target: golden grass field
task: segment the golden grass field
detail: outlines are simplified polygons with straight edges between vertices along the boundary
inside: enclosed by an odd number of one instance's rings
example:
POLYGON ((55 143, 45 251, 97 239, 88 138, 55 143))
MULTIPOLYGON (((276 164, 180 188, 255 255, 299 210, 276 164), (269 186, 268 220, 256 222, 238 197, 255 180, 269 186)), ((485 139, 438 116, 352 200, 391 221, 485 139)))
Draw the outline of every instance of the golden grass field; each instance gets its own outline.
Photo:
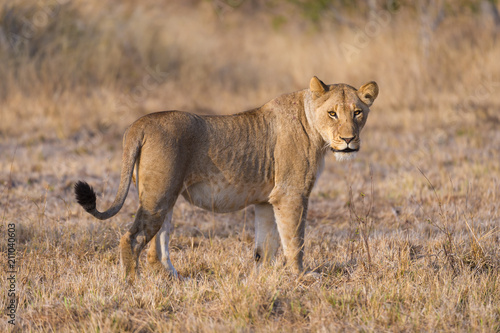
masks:
POLYGON ((444 1, 444 17, 440 22, 438 8, 431 2, 422 8, 404 0, 396 11, 381 6, 371 16, 363 1, 345 8, 336 1, 323 1, 332 7, 313 7, 314 1, 289 2, 241 1, 134 1, 0 0, 0 233, 3 270, 0 281, 0 331, 22 332, 153 332, 428 331, 500 331, 500 31, 475 1, 444 1), (304 265, 320 277, 295 277, 279 263, 256 272, 253 260, 253 207, 231 214, 216 214, 193 207, 180 198, 174 210, 174 231, 171 241, 173 263, 186 280, 174 281, 141 261, 141 277, 133 287, 124 283, 117 250, 119 239, 131 224, 139 200, 133 187, 121 212, 109 221, 97 221, 74 202, 73 183, 84 178, 98 191, 98 208, 110 205, 118 187, 121 162, 121 135, 131 122, 149 112, 176 109, 205 114, 228 114, 259 106, 281 94, 306 88, 313 74, 328 83, 347 83, 357 87, 374 79, 381 89, 362 136, 362 150, 354 161, 339 163, 328 157, 325 169, 310 198, 304 265), (9 224, 15 224, 15 325, 9 324, 8 235, 9 224))

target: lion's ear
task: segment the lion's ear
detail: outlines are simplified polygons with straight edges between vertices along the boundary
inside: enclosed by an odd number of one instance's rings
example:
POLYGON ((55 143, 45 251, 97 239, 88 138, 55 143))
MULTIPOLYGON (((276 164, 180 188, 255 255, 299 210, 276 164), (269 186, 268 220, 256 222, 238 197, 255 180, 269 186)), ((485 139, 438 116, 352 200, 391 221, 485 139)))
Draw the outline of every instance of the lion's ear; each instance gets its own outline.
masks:
POLYGON ((312 92, 320 95, 324 93, 328 90, 328 87, 319 79, 315 76, 311 78, 310 83, 310 91, 312 92))
POLYGON ((377 83, 373 81, 372 81, 368 83, 367 83, 360 87, 358 91, 358 95, 361 100, 362 101, 369 106, 371 106, 376 98, 377 98, 379 91, 379 89, 377 83))

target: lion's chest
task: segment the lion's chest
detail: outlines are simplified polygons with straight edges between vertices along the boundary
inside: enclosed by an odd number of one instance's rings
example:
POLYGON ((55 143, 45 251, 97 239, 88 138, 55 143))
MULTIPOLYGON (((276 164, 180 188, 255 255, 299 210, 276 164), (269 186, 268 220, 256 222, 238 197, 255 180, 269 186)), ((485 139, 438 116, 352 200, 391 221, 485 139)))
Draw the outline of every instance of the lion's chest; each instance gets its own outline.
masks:
POLYGON ((247 206, 253 204, 267 201, 270 193, 273 187, 272 184, 243 184, 231 184, 222 180, 213 180, 199 182, 188 187, 184 190, 182 194, 186 200, 197 206, 207 210, 220 213, 236 211, 242 209, 247 206))

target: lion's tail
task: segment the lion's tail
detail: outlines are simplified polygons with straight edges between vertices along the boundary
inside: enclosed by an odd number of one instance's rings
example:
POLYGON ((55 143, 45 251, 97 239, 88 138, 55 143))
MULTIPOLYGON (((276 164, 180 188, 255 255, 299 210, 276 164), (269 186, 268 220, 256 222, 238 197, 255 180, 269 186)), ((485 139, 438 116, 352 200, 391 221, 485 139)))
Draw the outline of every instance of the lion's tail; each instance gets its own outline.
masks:
POLYGON ((141 149, 141 140, 138 140, 136 135, 130 135, 128 130, 124 135, 122 165, 120 182, 117 194, 114 201, 109 209, 103 212, 98 211, 96 208, 96 194, 92 187, 87 183, 83 181, 78 181, 74 186, 75 194, 77 202, 89 213, 98 219, 103 220, 110 218, 118 213, 122 207, 127 196, 130 185, 135 164, 141 149))

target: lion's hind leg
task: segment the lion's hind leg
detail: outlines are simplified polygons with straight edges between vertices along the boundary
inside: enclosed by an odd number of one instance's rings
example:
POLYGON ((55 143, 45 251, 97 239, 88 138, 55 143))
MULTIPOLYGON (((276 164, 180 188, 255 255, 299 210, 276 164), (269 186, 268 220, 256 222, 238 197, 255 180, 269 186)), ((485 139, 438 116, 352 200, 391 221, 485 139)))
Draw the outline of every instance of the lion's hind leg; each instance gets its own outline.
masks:
POLYGON ((172 277, 178 278, 178 274, 171 262, 169 252, 169 237, 171 232, 171 228, 172 210, 170 210, 165 219, 163 223, 161 228, 152 240, 148 250, 147 259, 148 263, 154 265, 161 264, 167 271, 172 277))
POLYGON ((161 227, 167 215, 167 211, 163 210, 156 212, 150 212, 141 207, 140 207, 136 214, 135 220, 132 226, 120 240, 120 249, 122 266, 124 266, 126 279, 129 283, 133 283, 138 273, 138 261, 140 253, 149 241, 151 240, 161 227))

